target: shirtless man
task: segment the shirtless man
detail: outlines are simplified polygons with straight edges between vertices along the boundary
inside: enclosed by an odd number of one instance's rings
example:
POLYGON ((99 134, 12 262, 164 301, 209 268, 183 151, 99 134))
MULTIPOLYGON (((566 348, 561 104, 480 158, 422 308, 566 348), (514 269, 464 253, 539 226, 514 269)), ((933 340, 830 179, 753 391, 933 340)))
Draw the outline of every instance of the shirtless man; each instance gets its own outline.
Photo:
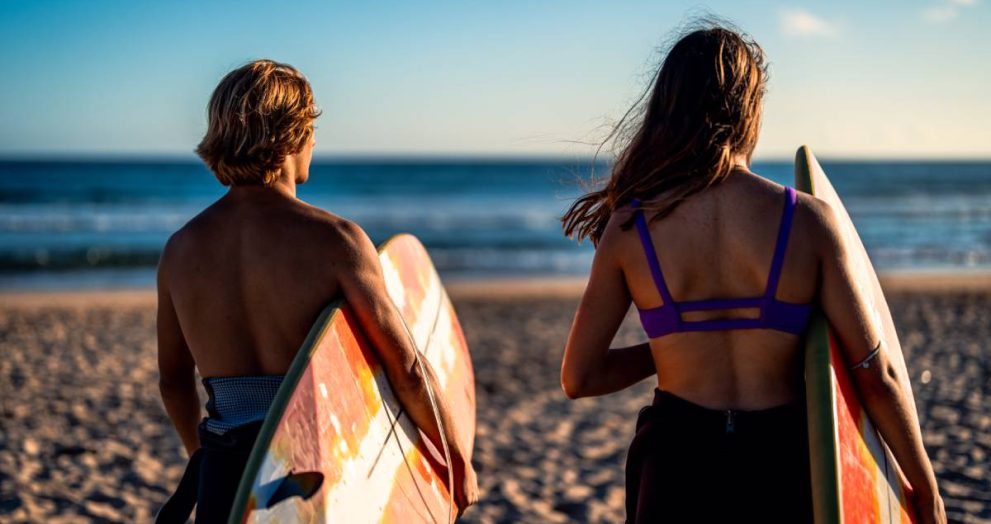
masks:
MULTIPOLYGON (((162 521, 177 515, 183 522, 196 501, 198 521, 226 522, 243 469, 261 423, 283 377, 321 310, 336 297, 345 298, 379 356, 396 395, 413 420, 440 450, 441 434, 427 391, 441 392, 428 365, 421 373, 418 350, 409 341, 401 319, 387 293, 375 248, 360 226, 298 200, 295 187, 307 180, 314 143, 313 121, 319 115, 308 80, 291 66, 260 59, 230 72, 218 85, 208 105, 209 129, 196 151, 229 192, 174 233, 165 247, 158 270, 158 333, 160 388, 166 409, 195 467, 185 488, 187 503, 169 503, 159 516, 162 521), (207 417, 201 419, 201 405, 194 380, 198 369, 210 398, 207 417)), ((477 484, 468 449, 460 442, 446 399, 438 395, 438 410, 451 455, 456 503, 461 511, 477 500, 477 484)))

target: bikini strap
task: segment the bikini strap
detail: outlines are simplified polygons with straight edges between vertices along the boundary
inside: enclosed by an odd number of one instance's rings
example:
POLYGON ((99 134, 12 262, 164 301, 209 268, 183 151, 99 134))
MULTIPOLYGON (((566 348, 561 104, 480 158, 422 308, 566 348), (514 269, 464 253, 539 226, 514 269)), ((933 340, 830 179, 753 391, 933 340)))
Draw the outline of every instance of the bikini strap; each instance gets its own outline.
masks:
POLYGON ((631 203, 635 213, 635 221, 644 252, 656 286, 663 300, 664 306, 673 305, 674 301, 670 294, 665 282, 659 263, 656 252, 653 246, 644 214, 640 206, 641 203, 639 199, 633 199, 631 203))
POLYGON ((790 187, 785 187, 785 203, 782 217, 780 225, 772 264, 768 278, 766 296, 771 299, 775 298, 784 258, 788 242, 796 199, 796 194, 794 189, 790 187))

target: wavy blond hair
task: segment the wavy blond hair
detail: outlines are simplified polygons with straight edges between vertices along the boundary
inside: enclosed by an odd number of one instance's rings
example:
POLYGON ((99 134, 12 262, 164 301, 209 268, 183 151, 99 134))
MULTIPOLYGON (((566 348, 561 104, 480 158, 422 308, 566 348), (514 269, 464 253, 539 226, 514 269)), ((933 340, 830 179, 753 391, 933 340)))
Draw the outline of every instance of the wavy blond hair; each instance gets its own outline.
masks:
POLYGON ((311 86, 305 77, 292 66, 268 60, 256 60, 230 72, 221 81, 213 93, 208 106, 208 130, 195 151, 223 185, 269 185, 278 179, 285 156, 299 152, 312 137, 313 130, 312 123, 321 113, 315 106, 311 86))

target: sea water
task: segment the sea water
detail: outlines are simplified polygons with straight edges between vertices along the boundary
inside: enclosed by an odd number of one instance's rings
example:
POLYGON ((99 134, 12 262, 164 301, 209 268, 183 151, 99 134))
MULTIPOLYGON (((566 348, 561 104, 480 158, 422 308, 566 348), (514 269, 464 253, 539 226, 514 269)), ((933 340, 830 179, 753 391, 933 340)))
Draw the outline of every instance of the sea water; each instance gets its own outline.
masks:
MULTIPOLYGON (((412 232, 425 243, 442 275, 448 278, 580 275, 588 270, 593 251, 587 242, 580 246, 562 235, 559 217, 581 191, 578 181, 608 174, 609 165, 588 160, 424 159, 352 159, 314 162, 309 181, 297 190, 301 199, 359 223, 376 243, 398 232, 412 232)), ((152 286, 159 253, 169 235, 226 191, 200 162, 164 160, 0 161, 0 289, 152 286)), ((878 270, 991 270, 991 162, 824 162, 823 166, 846 205, 878 270)), ((791 183, 794 174, 791 162, 756 162, 754 171, 780 183, 791 183)))

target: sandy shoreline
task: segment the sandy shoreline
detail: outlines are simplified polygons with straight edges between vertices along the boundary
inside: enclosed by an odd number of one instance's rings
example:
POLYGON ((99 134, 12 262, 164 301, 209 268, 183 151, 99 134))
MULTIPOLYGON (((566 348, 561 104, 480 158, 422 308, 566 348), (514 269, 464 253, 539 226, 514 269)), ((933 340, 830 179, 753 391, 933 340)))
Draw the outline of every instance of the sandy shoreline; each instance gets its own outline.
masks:
MULTIPOLYGON (((147 521, 175 485, 184 465, 184 454, 158 399, 154 331, 155 296, 151 290, 0 293, 0 521, 120 522, 147 521)), ((561 350, 583 284, 581 280, 451 282, 449 286, 473 353, 478 393, 478 431, 475 457, 484 499, 466 515, 465 522, 621 522, 623 518, 623 463, 638 408, 649 401, 652 385, 648 381, 613 396, 572 402, 562 396, 557 381, 561 350)), ((991 351, 991 275, 886 275, 884 281, 908 361, 927 447, 934 462, 952 522, 991 522, 991 351)), ((644 337, 636 324, 627 322, 618 336, 617 344, 636 343, 644 337)))
MULTIPOLYGON (((547 277, 530 278, 513 278, 454 279, 445 284, 449 294, 454 299, 481 299, 568 298, 580 297, 587 281, 581 277, 547 277)), ((128 289, 94 290, 78 290, 0 291, 0 305, 21 308, 36 308, 56 305, 60 307, 125 306, 140 306, 155 305, 154 289, 148 288, 128 289)), ((923 271, 897 271, 880 274, 880 280, 886 293, 913 292, 991 292, 991 271, 965 271, 955 272, 923 271)))

